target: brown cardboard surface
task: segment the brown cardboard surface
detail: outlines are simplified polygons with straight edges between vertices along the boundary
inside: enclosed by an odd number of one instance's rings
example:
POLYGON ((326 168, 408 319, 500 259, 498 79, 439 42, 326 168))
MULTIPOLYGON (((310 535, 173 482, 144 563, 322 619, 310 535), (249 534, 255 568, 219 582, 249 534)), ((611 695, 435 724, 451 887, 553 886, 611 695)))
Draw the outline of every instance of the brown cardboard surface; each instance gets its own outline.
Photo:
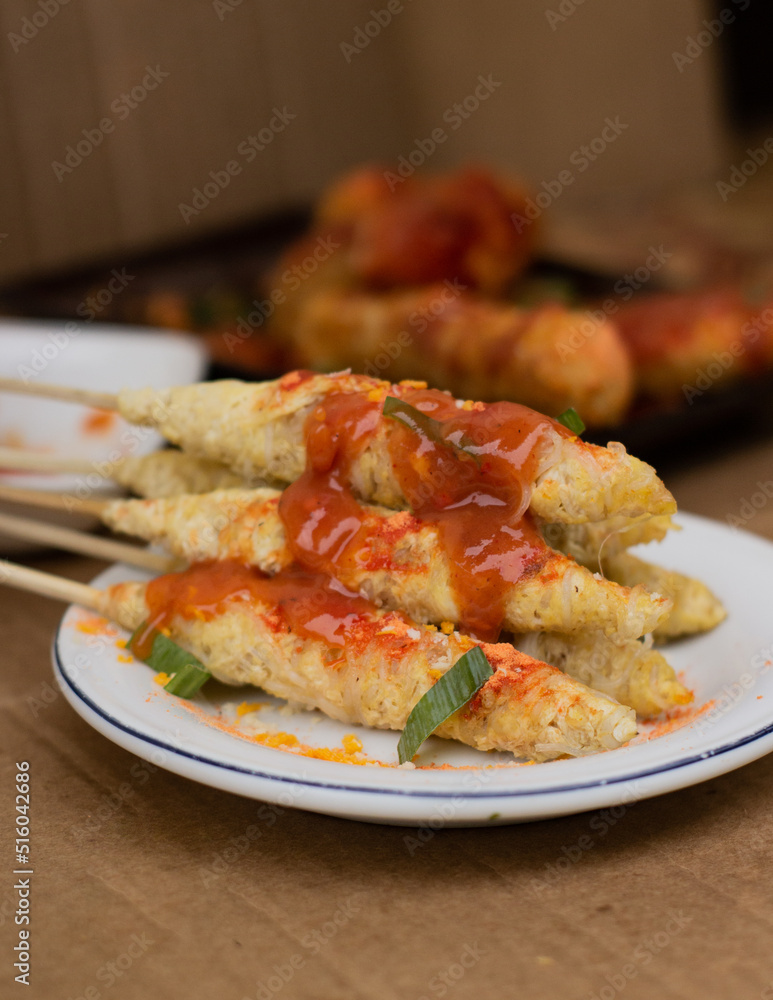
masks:
MULTIPOLYGON (((769 999, 773 994, 773 826, 773 756, 695 787, 623 808, 518 826, 463 830, 417 830, 362 824, 263 805, 186 781, 135 759, 87 726, 53 688, 48 647, 62 609, 52 602, 3 589, 0 593, 0 703, 2 762, 0 785, 0 995, 60 1000, 166 1000, 338 998, 514 998, 576 1000, 769 999), (16 760, 29 760, 32 776, 31 987, 13 983, 14 906, 11 808, 16 760)), ((773 445, 766 442, 668 479, 683 507, 724 520, 770 476, 773 445)), ((33 564, 85 581, 99 566, 87 559, 42 555, 33 564)), ((770 509, 762 508, 748 528, 773 538, 770 509)))
POLYGON ((655 0, 624 6, 614 0, 533 5, 497 0, 380 0, 372 5, 356 0, 322 4, 261 0, 113 0, 109 4, 70 0, 3 0, 0 19, 0 282, 11 281, 107 260, 120 266, 130 255, 312 200, 336 174, 364 160, 438 170, 470 160, 489 162, 527 177, 544 199, 567 169, 573 178, 559 186, 556 209, 606 194, 610 185, 641 193, 730 169, 714 79, 719 46, 710 45, 684 71, 673 60, 701 30, 706 13, 700 0, 676 4, 655 0), (295 116, 249 161, 239 150, 241 143, 274 121, 277 108, 295 116), (608 119, 620 121, 619 139, 584 163, 581 148, 599 139, 608 119), (196 215, 181 213, 180 204, 192 206, 195 191, 216 183, 211 174, 226 180, 196 215), (128 104, 122 97, 143 86, 149 67, 163 74, 140 99, 128 104), (476 107, 480 79, 493 81, 482 102, 476 107), (230 178, 223 172, 230 162, 242 170, 230 178), (453 107, 468 102, 461 118, 453 107))

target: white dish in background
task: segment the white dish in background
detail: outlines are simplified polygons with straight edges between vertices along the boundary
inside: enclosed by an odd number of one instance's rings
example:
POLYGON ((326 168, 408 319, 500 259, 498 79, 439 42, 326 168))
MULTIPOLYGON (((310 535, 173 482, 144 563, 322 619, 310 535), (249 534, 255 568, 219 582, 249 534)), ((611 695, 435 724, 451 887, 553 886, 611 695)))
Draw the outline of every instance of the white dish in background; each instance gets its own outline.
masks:
MULTIPOLYGON (((195 712, 154 684, 152 669, 139 662, 122 662, 114 641, 77 630, 85 611, 70 607, 54 640, 53 657, 58 683, 75 710, 93 727, 119 745, 158 766, 202 783, 248 797, 347 818, 392 824, 468 826, 520 822, 627 804, 697 783, 734 769, 773 750, 773 615, 773 543, 692 515, 679 515, 684 531, 672 534, 660 545, 646 546, 647 558, 704 580, 726 604, 729 618, 711 633, 667 646, 666 655, 696 694, 696 705, 716 704, 679 729, 605 753, 533 766, 490 767, 510 756, 480 752, 432 737, 420 751, 420 763, 448 764, 464 770, 434 770, 361 767, 295 755, 238 738, 208 722, 224 701, 266 701, 271 703, 258 713, 260 727, 281 729, 314 746, 341 747, 342 736, 355 732, 374 761, 395 762, 398 734, 337 723, 316 713, 289 711, 252 688, 216 689, 208 699, 197 698, 195 712)), ((116 565, 95 581, 99 585, 140 577, 137 572, 116 565)))
MULTIPOLYGON (((69 321, 31 321, 19 319, 0 319, 0 376, 24 379, 32 383, 52 383, 106 392, 149 386, 159 388, 198 381, 205 373, 208 361, 206 350, 200 340, 191 335, 163 330, 69 321)), ((150 428, 133 428, 117 415, 103 414, 77 404, 0 392, 0 447, 17 447, 95 464, 93 472, 86 474, 29 474, 0 469, 0 484, 53 491, 74 498, 104 495, 117 492, 108 475, 117 455, 144 455, 161 447, 164 439, 150 428)), ((93 519, 77 513, 77 506, 73 505, 74 515, 50 515, 46 517, 79 529, 95 525, 93 519)), ((20 551, 29 546, 0 537, 0 551, 20 551)), ((2 511, 15 514, 32 514, 19 505, 3 504, 2 511)))

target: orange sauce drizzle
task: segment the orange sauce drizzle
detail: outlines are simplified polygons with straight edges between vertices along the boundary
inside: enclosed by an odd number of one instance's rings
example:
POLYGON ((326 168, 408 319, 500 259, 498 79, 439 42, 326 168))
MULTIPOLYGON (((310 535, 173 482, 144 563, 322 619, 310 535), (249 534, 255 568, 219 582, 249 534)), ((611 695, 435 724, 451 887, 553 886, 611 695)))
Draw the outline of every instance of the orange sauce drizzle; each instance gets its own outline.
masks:
POLYGON ((354 497, 350 485, 351 464, 383 427, 386 431, 393 472, 414 514, 394 515, 403 525, 416 521, 435 525, 448 561, 463 630, 481 641, 495 641, 502 628, 507 587, 541 566, 550 554, 527 510, 542 443, 547 432, 570 433, 560 425, 528 408, 509 403, 459 405, 450 395, 411 384, 392 386, 389 391, 439 423, 437 435, 383 417, 383 382, 375 391, 331 394, 310 412, 306 425, 307 466, 302 476, 282 493, 279 509, 295 564, 272 577, 235 559, 197 564, 185 571, 156 578, 147 586, 148 627, 134 646, 139 657, 149 655, 153 629, 167 630, 173 618, 212 620, 233 600, 266 604, 282 626, 302 636, 323 640, 334 649, 343 648, 372 614, 374 606, 339 583, 352 568, 373 567, 369 536, 379 525, 354 497))
POLYGON ((254 567, 247 567, 234 559, 194 564, 183 572, 163 575, 149 582, 146 591, 146 600, 149 612, 147 627, 133 645, 139 659, 145 659, 151 652, 153 630, 165 631, 174 618, 210 620, 222 614, 230 602, 260 603, 265 610, 278 613, 280 625, 302 636, 324 640, 330 647, 344 647, 347 629, 355 622, 372 611, 372 606, 359 596, 348 591, 332 578, 297 567, 291 568, 271 578, 254 567))
POLYGON ((389 392, 441 423, 440 440, 381 415, 384 400, 361 393, 331 394, 310 413, 306 429, 308 463, 304 474, 284 491, 278 507, 295 560, 306 567, 335 576, 355 564, 362 565, 369 531, 368 517, 348 486, 351 462, 367 445, 383 419, 387 421, 389 449, 394 473, 417 520, 436 526, 449 564, 463 630, 480 639, 494 642, 502 629, 506 589, 526 573, 536 571, 550 554, 528 512, 530 490, 536 473, 540 444, 549 429, 569 436, 564 427, 528 408, 510 403, 457 405, 453 397, 436 390, 395 386, 389 392))

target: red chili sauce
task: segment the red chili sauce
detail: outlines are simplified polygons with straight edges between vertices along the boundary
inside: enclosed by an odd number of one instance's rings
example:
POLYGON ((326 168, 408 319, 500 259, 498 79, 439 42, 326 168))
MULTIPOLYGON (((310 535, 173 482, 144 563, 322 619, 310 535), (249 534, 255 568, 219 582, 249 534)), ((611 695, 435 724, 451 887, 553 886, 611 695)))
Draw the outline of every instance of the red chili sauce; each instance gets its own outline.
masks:
POLYGON ((147 627, 134 644, 134 650, 141 660, 150 655, 153 629, 164 629, 176 617, 190 620, 198 618, 209 621, 225 612, 234 601, 259 602, 277 612, 277 628, 283 627, 305 637, 325 640, 331 647, 343 647, 348 627, 356 620, 373 609, 368 602, 347 590, 328 576, 293 567, 271 578, 254 567, 246 566, 234 559, 194 564, 183 572, 167 574, 150 581, 145 593, 149 613, 147 627))
POLYGON ((526 573, 539 569, 550 554, 528 512, 530 490, 535 477, 541 441, 548 430, 571 435, 564 427, 526 407, 511 403, 476 404, 470 409, 458 408, 453 397, 439 391, 393 386, 389 392, 440 423, 432 433, 381 415, 383 401, 360 393, 330 395, 311 412, 306 426, 308 464, 302 477, 284 490, 279 509, 295 559, 314 571, 330 574, 355 559, 367 542, 368 527, 364 513, 349 489, 349 471, 353 460, 365 449, 382 419, 387 421, 389 451, 394 472, 411 509, 419 520, 436 525, 447 557, 463 630, 484 641, 495 641, 502 629, 506 590, 526 573))

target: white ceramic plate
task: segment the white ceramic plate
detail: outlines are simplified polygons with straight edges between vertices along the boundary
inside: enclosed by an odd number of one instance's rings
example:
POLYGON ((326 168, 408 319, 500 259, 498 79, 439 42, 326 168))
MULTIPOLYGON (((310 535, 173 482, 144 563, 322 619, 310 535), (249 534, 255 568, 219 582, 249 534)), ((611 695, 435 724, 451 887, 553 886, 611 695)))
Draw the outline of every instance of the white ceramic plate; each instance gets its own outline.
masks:
MULTIPOLYGON (((218 688, 193 710, 155 685, 149 667, 139 662, 121 662, 114 639, 82 632, 76 625, 87 613, 75 607, 68 609, 55 639, 53 654, 58 680, 68 700, 87 722, 117 744, 160 767, 211 786, 261 800, 359 820, 433 827, 519 822, 626 804, 703 781, 734 769, 773 750, 773 545, 759 538, 695 516, 678 517, 685 530, 671 535, 661 546, 647 546, 647 557, 706 581, 727 605, 729 618, 710 634, 670 645, 666 655, 695 692, 697 706, 715 702, 681 728, 607 753, 531 766, 503 765, 508 755, 483 753, 432 737, 421 750, 420 763, 452 765, 447 769, 363 767, 300 756, 242 739, 213 725, 224 702, 263 701, 267 705, 249 718, 264 730, 281 729, 316 747, 341 747, 342 736, 355 732, 371 759, 396 763, 397 734, 367 730, 332 722, 316 712, 292 711, 254 689, 218 688)), ((115 566, 96 581, 105 584, 138 575, 134 571, 115 566)))
MULTIPOLYGON (((204 375, 208 359, 202 340, 191 335, 163 330, 81 322, 0 319, 0 376, 20 378, 29 383, 52 383, 107 392, 125 388, 160 387, 196 382, 204 375)), ((0 398, 0 444, 86 462, 94 470, 76 474, 26 474, 0 469, 0 482, 6 485, 53 491, 71 498, 70 512, 57 519, 64 524, 85 529, 98 523, 78 512, 78 499, 117 492, 109 474, 120 456, 147 454, 163 445, 163 438, 153 429, 132 427, 117 415, 100 413, 81 405, 4 392, 0 398)), ((0 538, 0 550, 10 552, 29 547, 10 539, 0 538)), ((1 506, 5 513, 35 513, 11 504, 1 506)))

